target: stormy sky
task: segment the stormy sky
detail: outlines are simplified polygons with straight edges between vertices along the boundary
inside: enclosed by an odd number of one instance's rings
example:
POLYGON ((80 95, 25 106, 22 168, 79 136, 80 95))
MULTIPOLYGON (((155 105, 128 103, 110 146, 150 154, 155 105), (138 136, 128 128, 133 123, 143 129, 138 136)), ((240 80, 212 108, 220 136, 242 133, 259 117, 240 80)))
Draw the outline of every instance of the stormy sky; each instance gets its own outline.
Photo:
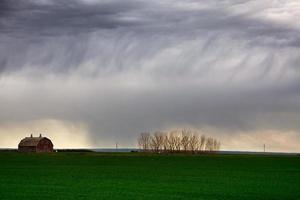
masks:
POLYGON ((198 129, 204 134, 220 138, 223 150, 249 150, 260 151, 265 142, 269 151, 300 151, 300 2, 293 0, 157 0, 150 1, 141 0, 0 0, 0 147, 16 147, 20 139, 31 133, 42 133, 51 138, 56 148, 75 147, 113 147, 117 141, 121 147, 136 147, 136 139, 140 132, 173 129, 180 127, 198 129))

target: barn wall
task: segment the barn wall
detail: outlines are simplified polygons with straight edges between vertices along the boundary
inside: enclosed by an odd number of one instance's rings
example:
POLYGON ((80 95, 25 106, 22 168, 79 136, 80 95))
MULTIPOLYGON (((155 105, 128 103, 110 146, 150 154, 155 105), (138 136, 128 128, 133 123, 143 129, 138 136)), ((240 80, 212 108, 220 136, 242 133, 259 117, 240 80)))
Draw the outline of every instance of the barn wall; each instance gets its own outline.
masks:
POLYGON ((38 143, 36 151, 39 152, 53 152, 53 145, 51 141, 47 139, 44 139, 42 140, 38 143))
POLYGON ((36 152, 36 147, 32 146, 33 147, 27 146, 20 146, 22 147, 18 147, 18 151, 23 152, 36 152))

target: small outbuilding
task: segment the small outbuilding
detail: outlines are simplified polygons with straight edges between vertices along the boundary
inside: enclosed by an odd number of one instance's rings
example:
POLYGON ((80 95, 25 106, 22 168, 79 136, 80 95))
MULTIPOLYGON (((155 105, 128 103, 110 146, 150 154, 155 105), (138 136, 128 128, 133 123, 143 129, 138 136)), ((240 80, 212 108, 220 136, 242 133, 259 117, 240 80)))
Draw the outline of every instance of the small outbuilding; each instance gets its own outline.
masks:
POLYGON ((30 137, 25 137, 25 138, 21 140, 18 146, 18 151, 21 152, 53 152, 53 144, 49 138, 43 137, 42 137, 41 133, 39 137, 34 137, 33 138, 32 133, 30 137))

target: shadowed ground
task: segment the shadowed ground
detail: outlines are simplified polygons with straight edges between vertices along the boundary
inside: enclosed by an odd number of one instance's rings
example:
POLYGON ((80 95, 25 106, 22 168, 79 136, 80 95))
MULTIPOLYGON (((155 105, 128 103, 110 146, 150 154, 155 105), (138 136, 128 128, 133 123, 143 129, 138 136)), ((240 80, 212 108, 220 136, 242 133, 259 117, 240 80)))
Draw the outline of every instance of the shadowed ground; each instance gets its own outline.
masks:
POLYGON ((250 155, 200 155, 195 156, 173 155, 145 155, 141 153, 64 153, 42 154, 22 154, 14 152, 1 152, 0 157, 0 199, 28 199, 32 200, 49 199, 126 199, 201 199, 205 200, 216 199, 228 200, 237 199, 249 200, 268 199, 277 200, 300 199, 300 156, 272 156, 250 155))

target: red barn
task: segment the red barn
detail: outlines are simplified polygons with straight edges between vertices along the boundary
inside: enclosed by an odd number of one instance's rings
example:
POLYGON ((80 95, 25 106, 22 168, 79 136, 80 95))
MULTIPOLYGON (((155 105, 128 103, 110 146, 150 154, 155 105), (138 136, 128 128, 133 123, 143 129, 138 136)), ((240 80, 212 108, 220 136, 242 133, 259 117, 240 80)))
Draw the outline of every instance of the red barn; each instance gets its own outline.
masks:
POLYGON ((53 152, 53 144, 50 139, 41 136, 41 133, 39 137, 33 137, 32 135, 21 140, 18 146, 18 151, 23 152, 53 152))

